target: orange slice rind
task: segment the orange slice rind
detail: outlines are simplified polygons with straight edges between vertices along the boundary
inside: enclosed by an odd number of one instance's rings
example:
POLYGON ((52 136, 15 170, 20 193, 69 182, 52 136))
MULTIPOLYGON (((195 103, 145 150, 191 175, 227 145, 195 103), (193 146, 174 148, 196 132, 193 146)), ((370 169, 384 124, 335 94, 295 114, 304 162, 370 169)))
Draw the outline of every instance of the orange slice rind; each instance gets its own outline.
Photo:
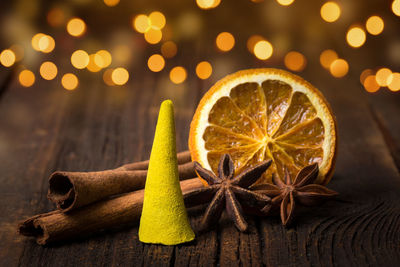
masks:
POLYGON ((199 162, 204 167, 217 172, 218 161, 223 154, 227 153, 231 155, 237 173, 262 161, 268 159, 274 160, 271 166, 263 175, 257 183, 270 183, 273 173, 282 178, 286 167, 291 175, 295 175, 301 168, 315 162, 319 164, 320 171, 317 183, 324 184, 328 183, 333 173, 337 150, 337 135, 336 122, 331 109, 321 92, 303 79, 293 74, 282 70, 265 68, 244 70, 227 76, 216 83, 203 97, 198 106, 191 123, 189 138, 189 147, 193 161, 199 162))

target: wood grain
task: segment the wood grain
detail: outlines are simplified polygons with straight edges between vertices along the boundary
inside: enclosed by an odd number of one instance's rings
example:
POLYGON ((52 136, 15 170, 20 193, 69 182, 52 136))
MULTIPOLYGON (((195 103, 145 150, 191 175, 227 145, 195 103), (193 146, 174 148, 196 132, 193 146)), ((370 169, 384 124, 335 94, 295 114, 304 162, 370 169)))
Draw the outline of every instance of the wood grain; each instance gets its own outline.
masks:
POLYGON ((382 89, 375 94, 369 97, 369 101, 370 105, 371 113, 381 132, 387 146, 392 156, 398 170, 400 173, 400 115, 400 95, 392 93, 386 89, 382 89))
MULTIPOLYGON (((149 88, 144 90, 111 91, 99 85, 95 92, 87 86, 71 95, 59 90, 47 91, 39 87, 34 91, 23 91, 16 86, 11 88, 0 108, 1 124, 6 135, 9 146, 2 150, 4 161, 0 163, 7 172, 1 179, 3 194, 1 212, 13 215, 2 219, 1 264, 40 266, 59 264, 67 266, 80 265, 124 265, 128 262, 137 265, 175 265, 179 266, 196 265, 246 266, 307 265, 341 266, 350 264, 379 266, 399 263, 399 220, 400 208, 396 205, 400 180, 393 160, 377 124, 369 111, 367 100, 358 87, 350 78, 334 82, 328 87, 323 74, 319 80, 306 73, 310 81, 323 91, 332 105, 338 120, 340 137, 339 155, 336 173, 329 187, 342 193, 338 199, 318 208, 299 210, 295 228, 286 229, 281 226, 278 218, 250 219, 250 230, 248 234, 238 233, 229 221, 222 221, 218 228, 199 236, 194 243, 173 247, 141 244, 137 238, 137 227, 108 232, 89 239, 39 248, 32 240, 19 238, 13 231, 17 220, 32 214, 52 209, 45 197, 47 176, 55 169, 80 170, 91 170, 111 168, 128 161, 147 158, 151 145, 149 138, 154 129, 158 105, 165 96, 161 85, 154 87, 152 76, 133 82, 132 88, 149 88), (24 101, 25 116, 30 113, 28 122, 15 124, 11 115, 21 107, 21 97, 24 101), (39 94, 43 95, 32 102, 30 94, 39 94), (336 91, 345 83, 350 90, 336 91), (13 159, 24 160, 16 164, 13 159), (363 99, 354 103, 353 98, 363 99), (17 193, 17 187, 25 194, 17 193), (12 193, 7 188, 16 188, 12 193), (33 116, 35 110, 41 111, 33 116), (21 144, 20 140, 28 140, 21 144)), ((188 127, 194 104, 185 104, 185 99, 193 99, 194 90, 184 90, 182 95, 175 98, 179 150, 184 150, 188 127)), ((193 226, 201 214, 192 217, 193 226)))

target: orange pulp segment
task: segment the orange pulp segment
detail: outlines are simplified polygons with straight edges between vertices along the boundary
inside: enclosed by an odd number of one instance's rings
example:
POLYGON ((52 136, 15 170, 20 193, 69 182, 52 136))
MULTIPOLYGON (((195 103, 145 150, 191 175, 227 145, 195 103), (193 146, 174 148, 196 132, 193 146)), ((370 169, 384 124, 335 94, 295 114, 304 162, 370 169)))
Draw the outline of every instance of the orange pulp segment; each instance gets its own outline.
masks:
POLYGON ((285 167, 293 177, 300 169, 315 162, 319 163, 320 173, 316 183, 324 184, 328 183, 333 173, 336 155, 337 139, 336 122, 328 103, 319 91, 303 79, 286 71, 274 69, 250 69, 235 73, 224 78, 215 84, 203 97, 196 111, 191 124, 189 139, 189 147, 193 160, 197 161, 205 167, 217 173, 217 168, 220 157, 226 153, 230 154, 234 162, 236 174, 266 159, 274 160, 271 166, 256 183, 270 183, 273 173, 283 178, 285 167))

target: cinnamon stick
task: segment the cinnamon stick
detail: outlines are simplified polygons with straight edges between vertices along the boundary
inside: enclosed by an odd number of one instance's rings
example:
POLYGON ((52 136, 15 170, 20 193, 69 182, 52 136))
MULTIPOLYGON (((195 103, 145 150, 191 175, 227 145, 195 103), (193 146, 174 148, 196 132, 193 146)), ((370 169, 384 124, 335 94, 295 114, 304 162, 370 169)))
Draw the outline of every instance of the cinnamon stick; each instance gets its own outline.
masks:
MULTIPOLYGON (((132 163, 129 168, 123 166, 118 169, 94 172, 65 172, 57 171, 52 174, 49 179, 48 199, 56 204, 57 208, 64 212, 68 212, 75 209, 114 195, 125 193, 144 188, 146 178, 147 174, 147 170, 130 170, 135 163, 132 163)), ((188 162, 178 166, 179 176, 182 181, 196 176, 194 168, 194 163, 188 162)), ((144 165, 136 164, 135 167, 143 167, 144 165)))
MULTIPOLYGON (((83 235, 87 235, 117 226, 137 223, 139 220, 143 203, 144 190, 139 190, 111 199, 103 200, 77 209, 67 213, 65 213, 59 210, 37 215, 27 219, 18 226, 18 232, 23 235, 35 237, 38 244, 43 245, 56 241, 71 239, 83 235)), ((199 178, 193 178, 191 179, 179 182, 184 196, 190 196, 191 201, 184 201, 187 208, 200 203, 193 199, 193 190, 204 187, 199 178)))
MULTIPOLYGON (((136 162, 123 165, 121 167, 114 169, 117 170, 147 170, 148 168, 149 160, 145 160, 145 161, 136 162)), ((181 164, 187 163, 191 161, 191 155, 189 150, 177 153, 178 164, 180 165, 181 164)))

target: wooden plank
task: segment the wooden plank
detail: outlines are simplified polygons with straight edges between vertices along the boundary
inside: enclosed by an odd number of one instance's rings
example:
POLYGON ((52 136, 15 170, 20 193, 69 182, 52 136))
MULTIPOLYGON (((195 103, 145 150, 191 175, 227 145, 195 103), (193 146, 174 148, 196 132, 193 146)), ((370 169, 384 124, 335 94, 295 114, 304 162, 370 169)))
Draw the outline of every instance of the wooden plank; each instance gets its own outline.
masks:
MULTIPOLYGON (((192 115, 194 105, 185 99, 194 99, 189 94, 197 93, 181 86, 171 87, 171 90, 181 90, 181 95, 166 94, 162 83, 155 84, 155 80, 151 74, 143 79, 134 81, 130 86, 136 90, 125 88, 108 88, 97 83, 89 78, 89 82, 82 82, 81 87, 73 92, 67 92, 57 88, 52 95, 46 90, 39 90, 45 87, 40 83, 30 89, 27 95, 24 89, 14 85, 1 111, 3 131, 9 135, 6 140, 10 147, 3 151, 5 156, 19 140, 25 138, 28 143, 34 141, 32 133, 40 118, 43 122, 40 141, 35 148, 40 147, 41 153, 32 154, 33 159, 26 169, 17 164, 8 167, 8 162, 0 163, 7 167, 8 175, 2 177, 5 181, 4 191, 14 187, 19 190, 7 196, 2 204, 9 202, 14 204, 6 209, 2 208, 1 212, 13 213, 14 217, 5 219, 10 228, 15 229, 17 221, 30 214, 47 211, 53 208, 46 199, 47 183, 47 176, 56 169, 77 170, 97 170, 115 167, 124 162, 148 158, 160 103, 169 96, 175 102, 176 112, 176 125, 178 136, 178 150, 187 149, 188 121, 192 115), (29 103, 25 114, 28 124, 21 123, 20 128, 7 127, 15 121, 11 114, 20 108, 25 102, 29 103), (22 190, 26 185, 27 177, 34 186, 29 186, 26 190, 22 190), (37 109, 41 113, 32 118, 27 115, 34 114, 37 109), (55 121, 56 110, 60 114, 55 121), (27 198, 35 200, 31 205, 27 198), (21 176, 20 184, 15 180, 21 176), (46 131, 54 131, 51 136, 46 131), (31 97, 36 100, 32 104, 31 97), (23 208, 17 207, 24 204, 23 208), (15 137, 14 132, 18 133, 15 137)), ((137 228, 129 229, 130 237, 124 234, 112 232, 85 240, 47 247, 39 247, 31 240, 18 237, 7 228, 1 233, 4 241, 8 241, 17 238, 20 243, 18 251, 11 251, 12 246, 1 250, 4 255, 13 255, 14 259, 7 259, 7 262, 18 262, 22 265, 51 265, 56 262, 63 265, 102 262, 107 265, 110 261, 109 257, 112 253, 112 262, 118 263, 127 260, 126 255, 130 253, 132 262, 150 264, 169 263, 175 253, 173 248, 161 246, 157 248, 150 245, 144 246, 137 240, 137 228)), ((19 154, 12 154, 10 160, 22 158, 29 163, 31 159, 25 155, 34 149, 29 146, 23 146, 19 154)), ((4 248, 10 244, 3 242, 4 248)))
MULTIPOLYGON (((39 83, 34 87, 26 89, 13 85, 0 104, 0 133, 2 142, 0 152, 0 168, 7 171, 0 177, 2 198, 0 202, 0 213, 11 215, 0 219, 1 226, 0 265, 42 266, 111 265, 233 265, 256 265, 279 266, 315 265, 334 266, 361 265, 396 265, 400 262, 399 243, 400 211, 396 204, 399 200, 398 192, 400 180, 394 164, 380 131, 370 112, 366 97, 360 89, 357 78, 352 75, 341 80, 334 79, 315 65, 310 65, 304 77, 322 90, 332 105, 338 120, 340 137, 339 154, 336 173, 329 186, 341 194, 339 198, 320 207, 298 210, 296 226, 288 229, 282 228, 278 217, 274 217, 256 220, 249 218, 250 232, 246 234, 237 232, 232 223, 223 221, 217 229, 198 236, 196 242, 173 247, 141 244, 137 238, 137 227, 107 232, 85 239, 42 247, 37 245, 31 240, 16 236, 14 231, 17 220, 34 213, 43 212, 53 208, 45 198, 48 174, 55 169, 76 170, 95 170, 115 167, 124 162, 148 158, 151 147, 159 105, 164 98, 171 98, 175 103, 178 150, 184 150, 186 143, 190 120, 198 100, 211 81, 203 83, 192 77, 183 85, 173 85, 167 82, 167 73, 137 75, 126 88, 107 88, 92 77, 86 77, 77 91, 67 92, 58 88, 46 89, 49 83, 39 83)), ((261 63, 239 62, 239 55, 230 67, 235 68, 247 68, 261 63)), ((190 218, 195 229, 202 212, 190 218)))
MULTIPOLYGON (((379 236, 385 234, 388 227, 399 228, 398 215, 400 211, 394 204, 399 200, 393 188, 399 189, 400 181, 391 157, 379 130, 369 110, 366 96, 360 87, 356 73, 350 73, 346 78, 338 79, 332 77, 315 62, 310 62, 306 71, 300 74, 322 91, 330 102, 337 117, 339 126, 339 154, 336 172, 329 186, 342 194, 335 202, 329 202, 322 206, 309 209, 299 209, 297 226, 287 229, 282 227, 279 218, 274 217, 258 220, 259 228, 257 230, 260 234, 256 240, 260 240, 260 244, 263 263, 268 266, 281 266, 313 265, 336 266, 353 264, 374 265, 399 263, 399 250, 390 245, 399 241, 397 235, 387 235, 390 239, 381 239, 381 245, 375 243, 379 236), (386 246, 391 249, 381 249, 386 246)), ((253 246, 256 238, 250 238, 242 243, 242 236, 250 237, 249 235, 237 233, 231 225, 218 228, 220 251, 217 261, 222 265, 238 265, 249 262, 246 253, 238 253, 241 246, 248 247, 253 246)), ((246 55, 231 57, 231 67, 239 69, 252 66, 263 67, 267 64, 246 60, 246 55)))
POLYGON ((311 82, 323 91, 333 108, 338 120, 339 136, 339 155, 335 174, 329 186, 341 194, 336 201, 332 201, 320 207, 299 210, 296 224, 293 228, 285 229, 280 226, 279 220, 274 219, 262 221, 261 226, 265 248, 264 255, 264 262, 267 266, 286 265, 322 265, 327 266, 370 265, 377 266, 390 264, 394 265, 399 264, 399 247, 395 248, 391 244, 399 242, 398 235, 386 235, 388 227, 400 228, 399 218, 400 210, 396 204, 399 200, 400 180, 392 159, 380 132, 371 115, 365 96, 360 89, 355 79, 347 78, 340 80, 336 80, 323 74, 315 76, 309 73, 311 82), (347 88, 342 90, 336 88, 347 88))
POLYGON ((383 136, 388 148, 390 151, 398 170, 400 171, 400 104, 400 94, 397 92, 391 92, 385 88, 383 88, 376 93, 369 95, 368 99, 371 106, 371 111, 373 116, 383 136))
POLYGON ((66 101, 62 91, 52 91, 47 89, 34 87, 29 89, 22 88, 14 84, 0 102, 0 159, 0 167, 3 171, 0 180, 1 184, 0 191, 0 213, 4 215, 0 217, 0 240, 0 265, 5 266, 18 264, 20 255, 24 250, 24 245, 27 240, 16 235, 16 223, 24 217, 47 209, 47 203, 45 195, 47 189, 43 186, 50 172, 49 165, 53 161, 55 152, 54 141, 57 136, 66 101), (57 102, 51 103, 54 98, 57 102))
MULTIPOLYGON (((393 204, 399 197, 381 194, 394 187, 398 188, 397 176, 387 150, 376 126, 367 111, 368 107, 363 101, 355 105, 347 93, 333 92, 324 82, 320 84, 316 80, 315 84, 324 90, 338 117, 341 136, 340 153, 337 172, 330 186, 342 194, 337 203, 329 203, 319 208, 305 210, 299 214, 297 226, 293 229, 283 229, 277 217, 261 220, 259 229, 251 228, 250 234, 240 234, 230 225, 221 224, 219 230, 199 237, 196 244, 179 246, 175 248, 151 245, 142 245, 137 239, 137 227, 119 232, 111 232, 84 240, 43 248, 30 241, 26 241, 20 260, 21 265, 51 265, 57 263, 68 265, 98 263, 104 265, 114 264, 118 265, 130 260, 139 264, 170 264, 183 265, 187 263, 196 265, 210 252, 209 263, 214 264, 218 262, 222 265, 259 264, 262 257, 265 265, 320 264, 330 265, 345 264, 373 264, 398 263, 398 247, 394 245, 400 236, 394 234, 390 234, 384 239, 379 236, 385 233, 395 233, 399 226, 398 215, 400 210, 393 204), (365 169, 365 159, 373 160, 375 169, 365 169), (381 175, 384 183, 378 186, 373 180, 381 175), (218 233, 221 241, 216 242, 218 233), (200 249, 203 256, 197 256, 200 249), (368 126, 369 132, 362 131, 368 126), (257 231, 262 232, 261 236, 257 236, 257 231), (219 255, 214 253, 220 251, 219 255)), ((59 155, 57 160, 41 168, 42 173, 51 164, 52 168, 77 169, 91 169, 101 166, 106 168, 118 165, 118 161, 124 161, 131 157, 140 157, 142 152, 128 151, 120 142, 133 147, 128 140, 122 142, 117 133, 124 126, 124 132, 134 131, 135 138, 147 138, 147 134, 153 130, 148 126, 146 131, 141 134, 139 129, 146 128, 139 118, 132 119, 135 123, 122 125, 117 118, 122 112, 128 119, 137 107, 120 105, 110 92, 100 90, 100 93, 86 92, 65 100, 62 122, 58 128, 59 133, 53 137, 55 145, 52 155, 59 155), (115 152, 113 157, 106 156, 115 152), (114 147, 119 147, 119 154, 114 147), (83 104, 85 108, 79 109, 83 104)), ((156 95, 153 90, 147 95, 140 95, 140 102, 149 107, 149 115, 139 112, 136 116, 144 115, 144 120, 155 122, 157 103, 149 104, 157 101, 149 97, 156 95)), ((40 202, 39 210, 49 208, 44 197, 40 202)), ((35 197, 43 197, 44 191, 35 193, 35 197)), ((39 188, 46 188, 45 178, 39 188)), ((144 142, 148 150, 152 144, 144 142)), ((36 105, 43 105, 40 100, 36 105)), ((55 125, 50 123, 49 128, 55 125)), ((152 82, 148 81, 150 88, 152 82)))
POLYGON ((262 260, 261 247, 259 235, 254 218, 246 218, 249 225, 248 232, 244 233, 239 232, 233 224, 225 215, 220 222, 218 229, 220 235, 219 254, 219 266, 262 266, 262 260))
POLYGON ((180 245, 175 247, 174 266, 214 266, 217 264, 216 260, 218 256, 218 235, 216 229, 203 233, 199 233, 198 228, 199 230, 200 222, 205 211, 205 207, 197 207, 189 209, 188 214, 190 217, 192 227, 196 235, 196 239, 192 242, 185 244, 180 245))
POLYGON ((261 251, 262 251, 259 232, 256 218, 248 218, 247 221, 249 225, 248 233, 240 233, 239 255, 241 259, 241 266, 262 266, 262 255, 261 251))
POLYGON ((0 78, 0 102, 2 97, 3 96, 9 87, 10 83, 14 77, 15 75, 15 69, 13 68, 3 68, 1 65, 0 78))

